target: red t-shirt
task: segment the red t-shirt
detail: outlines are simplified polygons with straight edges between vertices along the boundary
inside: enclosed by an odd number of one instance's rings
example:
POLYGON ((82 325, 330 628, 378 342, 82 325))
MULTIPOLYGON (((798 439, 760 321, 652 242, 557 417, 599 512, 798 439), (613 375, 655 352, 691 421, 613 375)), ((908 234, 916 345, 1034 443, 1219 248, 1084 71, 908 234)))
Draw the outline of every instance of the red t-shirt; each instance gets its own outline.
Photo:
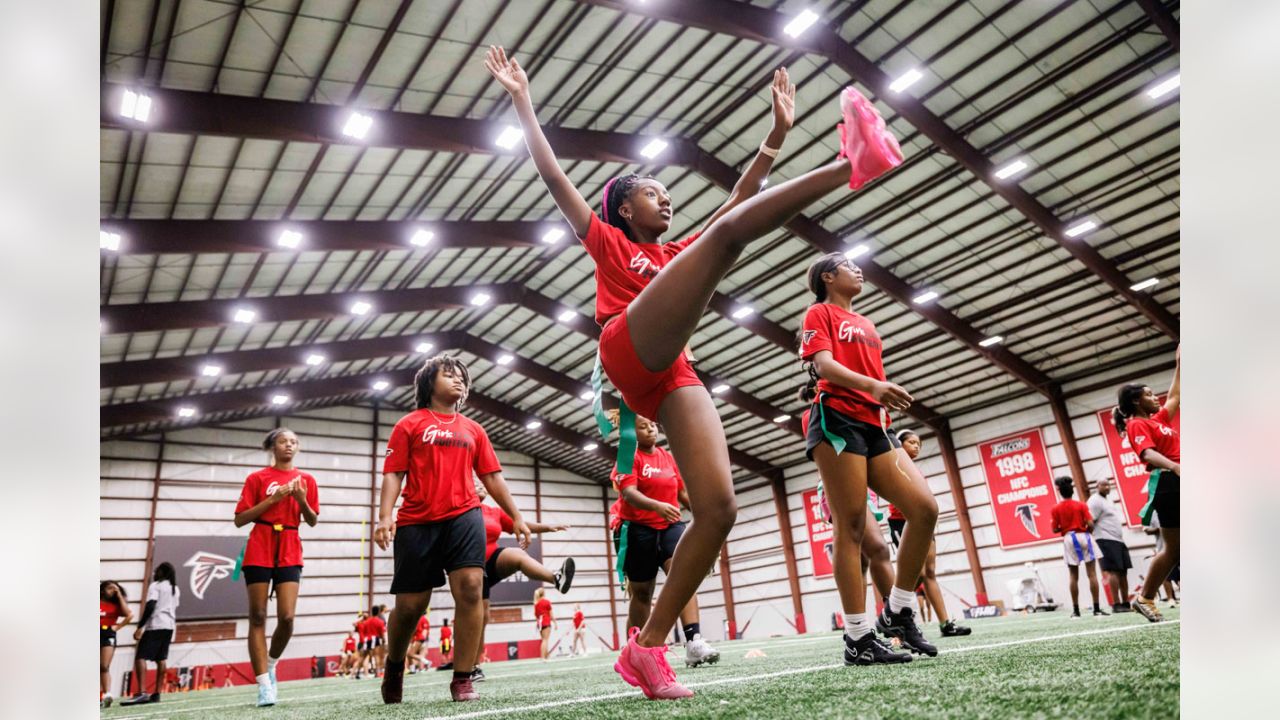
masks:
POLYGON ((486 541, 485 550, 486 561, 497 548, 497 542, 499 537, 503 532, 512 533, 514 529, 513 520, 500 508, 482 503, 481 507, 485 528, 486 541))
POLYGON ((358 637, 361 642, 367 639, 368 635, 368 618, 366 618, 355 622, 355 629, 358 637))
POLYGON ((1180 436, 1169 416, 1167 409, 1161 408, 1158 412, 1148 418, 1131 417, 1126 420, 1126 432, 1131 448, 1140 458, 1143 450, 1152 449, 1174 462, 1180 464, 1180 436))
POLYGON ((366 635, 369 639, 383 637, 386 631, 386 624, 381 616, 372 616, 366 620, 366 635))
POLYGON ((125 614, 123 610, 119 605, 112 601, 104 600, 100 599, 100 618, 99 622, 100 628, 108 628, 115 625, 125 614))
POLYGON ((551 623, 552 606, 549 600, 544 597, 536 602, 534 610, 538 621, 539 628, 549 627, 551 623))
MULTIPOLYGON (((302 542, 296 529, 276 533, 271 526, 277 524, 297 528, 301 523, 301 507, 294 497, 290 496, 267 509, 253 524, 245 551, 243 566, 275 567, 303 566, 302 542)), ((269 467, 250 474, 246 479, 234 513, 238 514, 252 508, 273 494, 278 488, 300 477, 306 483, 306 501, 313 511, 319 512, 318 485, 314 477, 300 470, 284 471, 269 467)))
POLYGON ((1087 525, 1092 519, 1087 505, 1083 502, 1073 499, 1064 499, 1052 508, 1051 515, 1053 524, 1063 536, 1070 531, 1083 532, 1087 531, 1087 525))
POLYGON ((579 628, 583 625, 584 616, 583 612, 579 611, 575 611, 573 618, 573 625, 575 629, 579 628))
POLYGON ((620 496, 613 503, 609 509, 609 529, 612 531, 618 530, 622 524, 621 511, 621 506, 624 504, 620 496))
POLYGON ((452 634, 452 628, 448 626, 443 626, 440 631, 440 635, 442 643, 446 641, 451 640, 452 634))
POLYGON ((425 642, 429 635, 430 622, 425 615, 419 618, 415 630, 415 639, 420 642, 425 642))
MULTIPOLYGON (((650 454, 639 450, 635 453, 633 472, 629 474, 619 474, 615 466, 611 474, 611 480, 619 492, 630 486, 636 486, 640 493, 653 500, 670 504, 679 507, 678 493, 684 484, 671 454, 663 448, 655 446, 650 454)), ((620 498, 618 513, 620 520, 635 522, 657 529, 664 529, 673 524, 655 512, 636 508, 620 498)))
POLYGON ((501 466, 485 431, 479 424, 459 414, 439 415, 424 407, 401 418, 393 429, 387 446, 383 472, 406 472, 402 495, 403 501, 395 520, 399 526, 438 522, 452 518, 480 505, 474 486, 473 475, 484 475, 500 471, 501 466))
POLYGON ((618 228, 603 221, 593 212, 587 234, 580 241, 596 264, 596 322, 602 326, 610 319, 623 312, 629 304, 661 269, 698 237, 700 232, 685 239, 661 244, 633 242, 618 228))
POLYGON ((905 520, 906 518, 897 507, 889 503, 888 510, 888 518, 895 520, 905 520))
MULTIPOLYGON (((829 303, 818 303, 811 306, 805 314, 801 339, 800 358, 806 361, 810 360, 821 350, 831 351, 834 360, 852 371, 882 381, 886 379, 882 361, 882 343, 871 321, 856 313, 847 312, 829 303)), ((825 405, 856 420, 878 426, 881 424, 879 412, 881 407, 869 394, 836 385, 820 378, 817 385, 818 392, 826 395, 825 405)))
POLYGON ((354 637, 349 636, 344 639, 343 645, 343 652, 351 652, 355 651, 357 643, 354 637))

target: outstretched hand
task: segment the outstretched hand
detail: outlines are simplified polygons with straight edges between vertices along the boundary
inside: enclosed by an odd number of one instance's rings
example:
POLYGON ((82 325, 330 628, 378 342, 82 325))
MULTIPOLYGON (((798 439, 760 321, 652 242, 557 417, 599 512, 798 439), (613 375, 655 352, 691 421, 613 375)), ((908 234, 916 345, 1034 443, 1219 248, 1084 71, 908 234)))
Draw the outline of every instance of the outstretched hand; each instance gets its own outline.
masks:
POLYGON ((793 126, 795 110, 795 86, 790 80, 786 67, 775 70, 771 87, 773 119, 775 125, 784 129, 788 130, 793 126))
POLYGON ((515 96, 528 93, 529 83, 527 75, 514 58, 508 59, 504 49, 500 46, 490 46, 485 59, 485 66, 491 74, 506 90, 510 95, 515 96))

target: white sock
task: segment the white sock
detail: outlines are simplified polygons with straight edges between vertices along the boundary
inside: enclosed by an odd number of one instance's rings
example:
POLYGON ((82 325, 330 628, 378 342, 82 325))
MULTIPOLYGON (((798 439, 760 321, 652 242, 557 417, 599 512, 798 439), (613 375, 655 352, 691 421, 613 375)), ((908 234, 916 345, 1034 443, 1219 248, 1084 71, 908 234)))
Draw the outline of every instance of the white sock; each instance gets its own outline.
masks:
POLYGON ((915 600, 915 595, 913 592, 896 587, 892 588, 889 600, 889 607, 891 612, 898 613, 904 608, 912 611, 915 600))
POLYGON ((856 640, 866 635, 871 633, 871 626, 869 615, 865 613, 846 613, 844 617, 845 627, 845 631, 849 638, 856 640))
POLYGON ((267 667, 268 673, 275 669, 277 663, 279 658, 272 657, 268 656, 267 667))
POLYGON ((255 677, 260 687, 270 687, 270 681, 268 673, 264 673, 255 677))

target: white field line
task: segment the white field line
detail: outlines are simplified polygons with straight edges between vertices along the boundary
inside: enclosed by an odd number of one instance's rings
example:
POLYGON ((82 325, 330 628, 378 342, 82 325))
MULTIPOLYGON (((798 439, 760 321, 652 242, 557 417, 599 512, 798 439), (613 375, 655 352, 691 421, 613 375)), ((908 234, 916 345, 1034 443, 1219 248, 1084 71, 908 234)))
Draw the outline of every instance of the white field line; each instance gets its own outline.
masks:
MULTIPOLYGON (((423 720, 464 720, 500 714, 513 714, 602 700, 642 696, 639 690, 582 697, 536 704, 516 708, 508 707, 473 712, 439 716, 429 716, 423 720)), ((1181 620, 1173 620, 1160 623, 1128 626, 1033 638, 959 648, 942 653, 947 655, 1026 644, 1073 638, 1090 635, 1108 634, 1175 625, 1181 620)), ((746 676, 740 676, 687 684, 689 688, 738 683, 844 667, 841 663, 791 669, 746 676)))
MULTIPOLYGON (((190 697, 169 702, 141 714, 113 717, 109 720, 140 720, 170 716, 182 713, 251 706, 253 702, 251 691, 255 686, 247 685, 242 700, 215 705, 200 705, 196 707, 172 707, 178 703, 200 703, 200 698, 190 697)), ((1181 620, 1171 620, 1158 624, 1147 624, 1095 630, 1035 638, 1029 638, 985 645, 964 647, 943 651, 939 654, 949 654, 1090 635, 1120 632, 1143 628, 1177 624, 1181 620)), ((502 712, 520 712, 563 705, 641 695, 638 690, 604 695, 591 696, 513 709, 497 709, 439 717, 443 718, 460 718, 481 717, 502 712)), ((356 689, 335 687, 329 692, 295 696, 288 695, 281 698, 282 704, 289 704, 380 692, 380 688, 376 686, 356 689)), ((766 674, 726 678, 698 683, 686 683, 687 688, 753 680, 842 667, 842 663, 801 668, 766 674)), ((774 638, 768 641, 758 641, 733 645, 734 650, 783 644, 794 645, 833 641, 830 633, 812 637, 774 638)), ((505 677, 529 677, 559 673, 569 667, 558 663, 558 667, 529 671, 503 671, 492 675, 495 679, 505 677)), ((443 674, 439 683, 429 681, 415 684, 444 685, 451 675, 443 674)), ((603 653, 599 656, 579 659, 584 660, 613 659, 611 653, 603 653)), ((1046 620, 1063 618, 1030 618, 1020 620, 1018 624, 1046 620)), ((338 682, 348 682, 345 677, 338 682)))

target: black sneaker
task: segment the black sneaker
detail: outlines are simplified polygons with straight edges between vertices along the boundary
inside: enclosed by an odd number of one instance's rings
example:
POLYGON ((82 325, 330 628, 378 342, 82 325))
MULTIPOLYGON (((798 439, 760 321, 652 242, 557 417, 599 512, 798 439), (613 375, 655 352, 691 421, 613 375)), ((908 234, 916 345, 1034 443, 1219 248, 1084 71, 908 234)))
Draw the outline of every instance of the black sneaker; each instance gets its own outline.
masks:
POLYGON ((1112 614, 1129 613, 1134 612, 1134 611, 1130 604, 1126 602, 1127 603, 1119 603, 1112 605, 1112 614))
POLYGON ((943 637, 965 636, 970 635, 972 631, 969 627, 957 625, 953 620, 949 619, 946 623, 941 626, 941 633, 943 637))
POLYGON ((571 586, 575 571, 575 562, 573 558, 567 558, 562 565, 559 571, 555 573, 555 585, 558 591, 563 594, 568 592, 571 586))
POLYGON ((1092 613, 1095 617, 1100 616, 1108 616, 1111 614, 1104 610, 1099 607, 1095 606, 1092 613))
POLYGON ((130 706, 139 704, 143 704, 151 702, 151 696, 146 693, 139 693, 127 699, 123 700, 119 703, 123 706, 130 706))
POLYGON ((898 638, 906 649, 919 654, 924 654, 934 658, 939 652, 936 647, 924 639, 920 629, 914 621, 913 613, 910 607, 905 607, 896 613, 892 612, 887 604, 877 619, 876 628, 879 632, 887 636, 898 638))
POLYGON ((486 681, 486 677, 482 670, 478 666, 472 671, 470 680, 474 682, 486 681))
POLYGON ((845 666, 860 665, 885 664, 897 664, 910 662, 913 658, 909 653, 895 652, 887 647, 877 636, 873 631, 856 640, 851 639, 846 633, 844 637, 844 662, 845 666))

